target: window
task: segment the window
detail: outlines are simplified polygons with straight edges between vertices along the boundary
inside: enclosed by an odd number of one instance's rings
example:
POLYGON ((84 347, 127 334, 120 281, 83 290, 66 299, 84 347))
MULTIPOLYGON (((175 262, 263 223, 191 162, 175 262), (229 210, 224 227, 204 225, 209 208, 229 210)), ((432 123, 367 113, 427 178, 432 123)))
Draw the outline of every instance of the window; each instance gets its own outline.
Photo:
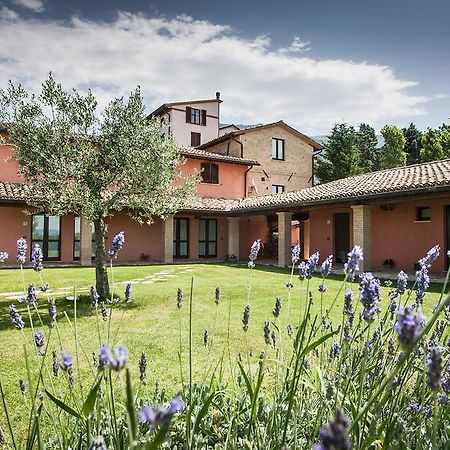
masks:
POLYGON ((279 160, 284 160, 284 142, 286 141, 282 140, 284 139, 272 138, 272 159, 279 160))
POLYGON ((417 208, 416 221, 430 221, 431 219, 431 208, 429 207, 419 207, 417 208))
POLYGON ((218 173, 219 169, 217 164, 209 163, 202 163, 201 166, 201 172, 202 182, 207 183, 218 184, 218 173))
POLYGON ((202 110, 190 107, 186 107, 186 123, 188 123, 200 125, 206 125, 206 110, 202 110))
POLYGON ((199 219, 199 257, 205 258, 208 257, 217 257, 217 221, 214 219, 199 219))
POLYGON ((272 194, 274 194, 283 193, 285 188, 284 187, 283 185, 272 185, 272 194))
MULTIPOLYGON (((74 230, 73 253, 73 260, 79 260, 80 256, 81 242, 81 222, 80 217, 74 217, 74 230)), ((95 258, 96 249, 96 245, 95 234, 94 223, 91 224, 92 229, 91 246, 91 258, 95 258)))
POLYGON ((60 240, 61 236, 60 230, 61 226, 61 218, 58 216, 49 216, 42 214, 32 215, 32 232, 31 239, 32 243, 31 248, 31 252, 35 244, 39 244, 42 250, 44 260, 60 260, 60 252, 61 244, 60 240))
POLYGON ((195 132, 191 132, 191 145, 192 147, 196 147, 200 145, 201 141, 201 133, 195 132))
POLYGON ((173 253, 173 256, 179 258, 185 258, 189 257, 189 219, 185 218, 175 218, 174 225, 173 253))

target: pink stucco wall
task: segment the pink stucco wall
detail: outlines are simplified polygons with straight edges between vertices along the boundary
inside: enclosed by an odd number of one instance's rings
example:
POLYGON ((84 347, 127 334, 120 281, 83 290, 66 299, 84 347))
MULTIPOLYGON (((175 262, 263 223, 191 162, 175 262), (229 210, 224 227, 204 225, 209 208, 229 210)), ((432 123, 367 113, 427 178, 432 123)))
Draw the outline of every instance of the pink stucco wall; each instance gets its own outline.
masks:
POLYGON ((404 202, 391 203, 392 210, 384 210, 378 205, 372 207, 372 269, 382 268, 383 260, 390 258, 394 260, 396 269, 413 270, 414 263, 424 256, 429 249, 438 243, 442 247, 441 255, 433 265, 432 272, 439 272, 445 270, 445 255, 446 251, 445 244, 445 206, 450 204, 450 197, 439 199, 412 200, 404 202), (427 222, 416 222, 416 207, 431 207, 431 220, 427 222))
POLYGON ((3 144, 0 144, 0 181, 13 182, 19 182, 23 181, 23 177, 18 174, 18 169, 19 167, 17 161, 13 159, 13 150, 11 146, 3 144))
POLYGON ((247 259, 251 246, 255 240, 260 239, 263 247, 267 247, 269 244, 269 230, 266 216, 259 215, 257 216, 245 216, 240 218, 240 259, 247 259))
MULTIPOLYGON (((219 165, 219 184, 203 183, 201 182, 197 184, 197 192, 199 196, 218 198, 232 198, 236 199, 245 197, 245 173, 248 167, 243 165, 223 163, 215 161, 210 161, 213 163, 219 165)), ((209 162, 196 159, 187 159, 186 163, 180 168, 184 176, 191 175, 195 171, 200 175, 201 165, 202 162, 209 162)))

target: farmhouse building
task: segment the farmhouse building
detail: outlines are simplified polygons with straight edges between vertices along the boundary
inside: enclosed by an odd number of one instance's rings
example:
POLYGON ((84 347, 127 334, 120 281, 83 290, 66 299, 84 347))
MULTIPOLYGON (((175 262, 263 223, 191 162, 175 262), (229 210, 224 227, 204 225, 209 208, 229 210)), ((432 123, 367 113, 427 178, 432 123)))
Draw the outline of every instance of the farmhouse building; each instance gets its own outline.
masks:
MULTIPOLYGON (((221 101, 218 94, 216 99, 197 102, 171 103, 163 105, 152 113, 151 117, 160 117, 165 131, 175 137, 186 160, 181 171, 188 175, 196 169, 203 179, 197 184, 197 197, 182 210, 164 220, 156 218, 151 225, 135 223, 125 211, 113 215, 108 222, 107 247, 115 234, 124 229, 127 242, 119 256, 119 262, 164 262, 202 260, 246 259, 251 242, 259 238, 263 244, 263 257, 276 258, 279 266, 290 265, 291 246, 300 243, 303 258, 318 250, 324 258, 332 253, 338 262, 343 262, 354 244, 364 248, 363 270, 383 269, 386 265, 405 270, 413 270, 415 262, 436 243, 447 250, 450 236, 450 160, 431 162, 355 176, 312 187, 312 164, 314 154, 322 148, 318 143, 281 121, 248 129, 232 129, 220 136, 219 108, 221 101), (200 138, 192 138, 192 133, 200 133, 200 138), (272 186, 284 186, 276 190, 272 186)), ((33 214, 33 209, 25 203, 27 186, 19 174, 12 148, 4 143, 0 148, 0 250, 15 255, 15 243, 19 237, 25 237, 30 245, 38 242, 43 249, 45 260, 73 264, 90 265, 94 254, 92 226, 84 218, 71 215, 62 217, 33 214)), ((436 271, 446 270, 448 262, 444 251, 432 268, 436 271)), ((12 255, 8 263, 15 263, 12 255)))

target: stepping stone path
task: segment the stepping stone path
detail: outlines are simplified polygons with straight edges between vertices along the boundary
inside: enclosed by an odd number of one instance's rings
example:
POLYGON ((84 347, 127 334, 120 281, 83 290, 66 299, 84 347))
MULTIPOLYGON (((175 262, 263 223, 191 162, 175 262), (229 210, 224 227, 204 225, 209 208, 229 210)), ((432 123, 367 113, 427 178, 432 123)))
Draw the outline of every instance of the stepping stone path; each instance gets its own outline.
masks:
MULTIPOLYGON (((125 281, 118 282, 117 284, 124 285, 129 284, 136 285, 140 284, 147 285, 153 284, 159 282, 164 282, 177 277, 181 274, 195 271, 195 268, 183 267, 173 269, 169 269, 157 272, 151 275, 148 275, 142 278, 137 278, 125 281)), ((54 291, 48 289, 47 293, 37 292, 38 297, 42 297, 46 295, 55 296, 66 296, 73 291, 74 287, 61 287, 54 291)), ((8 300, 18 300, 24 297, 24 292, 7 292, 5 293, 0 293, 0 299, 4 298, 8 300)), ((77 287, 77 293, 86 293, 90 291, 90 287, 82 286, 84 287, 77 287)), ((67 297, 73 297, 73 295, 67 297)))

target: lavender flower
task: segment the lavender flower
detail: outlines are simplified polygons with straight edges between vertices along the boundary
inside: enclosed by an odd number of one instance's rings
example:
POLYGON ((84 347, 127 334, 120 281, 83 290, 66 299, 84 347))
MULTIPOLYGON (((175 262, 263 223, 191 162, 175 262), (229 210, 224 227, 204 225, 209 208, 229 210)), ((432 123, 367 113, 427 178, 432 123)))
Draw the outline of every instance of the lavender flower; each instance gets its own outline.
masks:
POLYGON ((101 313, 103 321, 107 321, 108 319, 108 312, 107 310, 104 302, 102 302, 101 305, 101 313))
POLYGON ((347 275, 350 280, 353 281, 356 273, 359 269, 359 263, 363 258, 363 252, 360 246, 356 245, 348 254, 348 261, 344 265, 344 271, 347 275))
POLYGON ((407 287, 408 277, 408 276, 405 272, 401 271, 398 273, 397 280, 397 290, 398 294, 402 295, 405 291, 407 287))
POLYGON ((319 252, 317 252, 312 255, 309 258, 306 262, 301 262, 298 267, 299 271, 299 278, 302 280, 306 279, 310 279, 312 276, 312 274, 316 268, 319 261, 319 256, 320 258, 319 252))
POLYGON ((271 335, 272 346, 275 348, 276 346, 276 336, 275 331, 272 330, 271 335))
POLYGON ((330 420, 327 426, 323 428, 319 431, 320 437, 320 442, 315 446, 315 450, 349 450, 353 447, 349 440, 348 429, 349 423, 347 419, 340 410, 337 410, 334 419, 330 420))
POLYGON ((338 342, 336 341, 334 341, 331 347, 330 352, 330 356, 331 358, 335 358, 339 355, 341 348, 338 342))
POLYGON ((269 322, 267 321, 265 321, 263 329, 264 335, 264 339, 266 344, 269 345, 270 343, 270 333, 269 322))
POLYGON ((436 391, 440 388, 443 368, 443 360, 442 356, 445 350, 444 348, 440 347, 434 347, 429 350, 428 355, 427 361, 428 375, 428 385, 431 389, 436 391))
POLYGON ((278 318, 280 314, 281 308, 282 307, 281 298, 277 296, 275 300, 275 305, 273 311, 273 316, 276 318, 278 318))
POLYGON ((378 306, 380 298, 380 280, 376 278, 370 273, 364 273, 361 279, 361 287, 360 302, 364 305, 363 315, 363 319, 369 322, 373 322, 379 310, 378 306))
POLYGON ((95 439, 94 439, 88 449, 89 450, 107 450, 107 447, 105 442, 102 436, 99 436, 95 439))
POLYGON ((128 362, 129 354, 128 350, 125 346, 121 345, 116 346, 112 351, 106 343, 101 346, 99 357, 99 367, 103 368, 107 367, 113 370, 118 371, 122 370, 128 362))
POLYGON ((215 301, 216 305, 218 305, 220 301, 221 295, 220 287, 218 285, 215 289, 215 301))
POLYGON ((139 366, 140 380, 141 383, 145 383, 147 375, 146 373, 147 365, 147 357, 145 352, 142 352, 141 355, 139 362, 139 366))
POLYGON ((60 366, 56 351, 53 351, 52 356, 52 367, 53 375, 56 377, 58 377, 59 372, 59 368, 60 366))
POLYGON ((253 268, 256 266, 255 265, 254 261, 257 259, 261 244, 260 243, 260 239, 256 239, 258 240, 255 240, 251 247, 249 257, 249 261, 248 266, 249 268, 253 268))
POLYGON ((118 254, 118 253, 122 248, 124 244, 125 240, 124 235, 124 231, 122 231, 115 235, 112 241, 110 251, 109 249, 108 254, 112 260, 114 258, 117 258, 118 254))
POLYGON ((148 406, 143 406, 140 411, 139 415, 140 421, 148 426, 152 430, 160 427, 164 428, 169 427, 172 416, 178 412, 183 411, 185 407, 184 403, 179 397, 175 397, 171 402, 168 408, 158 407, 155 410, 148 406))
POLYGON ((354 313, 355 313, 353 305, 353 291, 350 289, 346 289, 344 293, 344 306, 343 313, 353 321, 354 313))
POLYGON ((17 260, 21 265, 25 264, 26 260, 27 246, 27 241, 23 238, 21 238, 17 240, 17 260))
POLYGON ((128 283, 125 288, 124 294, 125 296, 125 300, 127 303, 131 302, 132 285, 129 283, 128 283))
POLYGON ((180 288, 178 288, 177 293, 177 306, 179 310, 182 307, 184 296, 183 290, 180 288))
POLYGON ((91 303, 92 307, 97 308, 98 306, 98 302, 100 298, 100 297, 95 286, 91 286, 90 289, 90 295, 91 303))
POLYGON ((43 332, 42 331, 38 331, 34 333, 34 340, 36 347, 40 348, 44 346, 45 341, 45 337, 43 332))
POLYGON ((439 257, 440 253, 440 245, 436 245, 428 251, 426 256, 418 261, 421 266, 426 268, 429 269, 434 261, 439 257))
POLYGON ((69 355, 67 351, 63 350, 61 353, 61 360, 62 360, 60 364, 61 369, 65 371, 70 371, 73 367, 73 358, 69 355))
POLYGON ((333 261, 333 255, 329 255, 323 262, 321 266, 321 273, 323 277, 326 277, 331 273, 333 261))
POLYGON ((414 416, 420 413, 421 405, 414 401, 412 401, 409 405, 407 409, 408 413, 414 416))
POLYGON ((248 305, 247 304, 244 310, 242 322, 243 324, 243 329, 245 333, 248 329, 250 313, 250 306, 248 305))
POLYGON ((9 258, 9 254, 6 252, 0 251, 0 263, 2 263, 7 259, 9 258))
POLYGON ((402 307, 397 310, 397 316, 398 320, 394 330, 397 332, 398 339, 401 345, 405 349, 415 344, 420 334, 424 327, 425 319, 421 312, 415 313, 412 307, 402 307))
POLYGON ((37 301, 36 289, 35 288, 34 284, 30 284, 28 287, 27 291, 27 295, 26 299, 27 303, 28 303, 32 305, 36 305, 37 301))
POLYGON ((53 325, 55 321, 57 316, 57 312, 56 308, 55 299, 53 298, 49 298, 48 307, 48 311, 51 322, 52 326, 53 325))
POLYGON ((209 336, 208 332, 209 331, 205 330, 203 338, 204 346, 206 347, 208 346, 209 336))
POLYGON ((31 264, 33 268, 36 272, 40 272, 43 268, 43 263, 42 265, 43 258, 43 254, 41 248, 39 244, 35 244, 31 255, 31 264))
POLYGON ((430 281, 428 273, 428 268, 427 270, 426 266, 422 266, 420 270, 416 271, 416 303, 418 304, 422 304, 426 293, 425 291, 428 289, 430 281))
POLYGON ((25 324, 21 316, 17 310, 14 304, 11 304, 9 307, 10 316, 12 324, 13 324, 16 329, 21 330, 24 328, 25 324))
POLYGON ((328 289, 326 285, 324 284, 320 284, 318 287, 318 291, 321 293, 325 293, 328 289))
POLYGON ((309 269, 311 273, 314 272, 319 262, 320 255, 319 252, 315 252, 309 257, 307 263, 309 267, 309 269))
POLYGON ((299 261, 301 252, 301 248, 299 244, 296 244, 292 249, 292 257, 291 255, 292 260, 292 264, 294 265, 299 261))
POLYGON ((309 269, 308 265, 306 262, 302 261, 299 265, 298 267, 299 271, 299 279, 302 280, 309 278, 310 278, 309 269))

